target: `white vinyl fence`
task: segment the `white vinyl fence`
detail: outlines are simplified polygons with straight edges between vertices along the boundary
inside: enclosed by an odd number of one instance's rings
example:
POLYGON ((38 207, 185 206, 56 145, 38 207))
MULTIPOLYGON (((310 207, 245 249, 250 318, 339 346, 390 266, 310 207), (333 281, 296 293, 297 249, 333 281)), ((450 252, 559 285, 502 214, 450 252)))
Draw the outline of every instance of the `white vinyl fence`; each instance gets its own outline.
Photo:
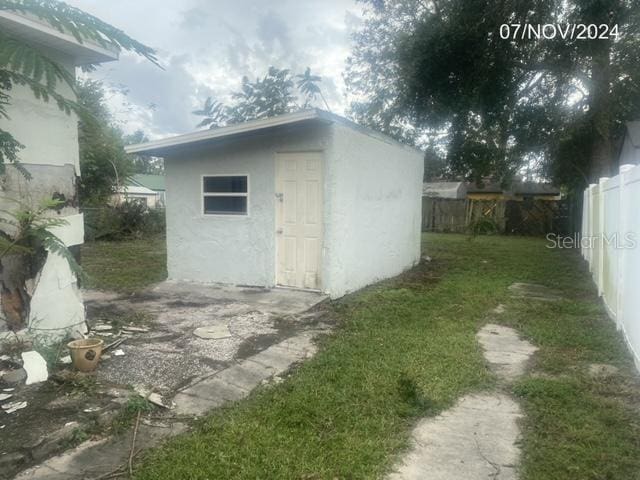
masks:
POLYGON ((636 364, 640 369, 640 166, 622 165, 618 175, 612 178, 601 178, 598 184, 592 184, 584 191, 583 206, 581 249, 582 256, 588 261, 593 278, 609 314, 623 334, 634 357, 636 364))

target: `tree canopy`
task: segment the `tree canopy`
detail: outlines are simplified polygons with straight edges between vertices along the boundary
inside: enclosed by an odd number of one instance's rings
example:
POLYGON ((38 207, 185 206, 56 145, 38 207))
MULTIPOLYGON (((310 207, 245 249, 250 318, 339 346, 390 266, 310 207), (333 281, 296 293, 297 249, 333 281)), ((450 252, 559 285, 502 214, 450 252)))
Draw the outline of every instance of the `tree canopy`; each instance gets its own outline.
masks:
POLYGON ((487 0, 362 0, 366 8, 363 28, 355 35, 355 47, 348 64, 347 80, 350 92, 358 99, 351 104, 351 114, 358 120, 402 139, 429 146, 446 159, 446 174, 480 181, 488 175, 507 181, 524 166, 537 167, 537 175, 553 179, 572 188, 582 187, 586 181, 612 172, 614 147, 620 138, 624 121, 640 115, 640 71, 639 50, 640 4, 638 0, 510 0, 498 2, 487 0), (536 38, 535 29, 546 24, 561 28, 577 24, 597 25, 603 38, 587 39, 559 35, 536 38), (526 35, 515 35, 515 24, 533 27, 526 35))
POLYGON ((95 204, 103 204, 117 189, 125 184, 127 180, 134 172, 132 159, 124 152, 124 145, 123 134, 115 125, 111 114, 106 104, 104 90, 100 81, 86 80, 78 83, 76 87, 77 101, 86 112, 79 123, 79 148, 81 176, 79 180, 79 195, 82 205, 95 204))
POLYGON ((319 95, 328 109, 327 104, 318 84, 322 78, 311 74, 311 69, 307 68, 304 74, 293 76, 288 69, 279 69, 272 66, 264 77, 258 78, 253 82, 246 76, 242 78, 241 89, 231 95, 232 102, 228 105, 219 102, 210 97, 206 99, 204 106, 192 113, 205 118, 196 126, 214 128, 239 123, 251 120, 275 116, 310 107, 319 95), (296 87, 301 95, 302 99, 295 92, 296 87))

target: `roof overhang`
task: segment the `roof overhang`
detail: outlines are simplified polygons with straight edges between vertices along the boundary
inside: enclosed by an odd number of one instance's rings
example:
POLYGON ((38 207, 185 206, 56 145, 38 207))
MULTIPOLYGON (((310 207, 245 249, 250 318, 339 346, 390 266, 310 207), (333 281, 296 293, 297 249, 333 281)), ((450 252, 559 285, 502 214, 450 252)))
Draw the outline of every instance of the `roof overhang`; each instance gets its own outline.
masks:
POLYGON ((118 59, 118 51, 114 49, 108 49, 87 40, 81 43, 72 35, 59 30, 37 17, 7 10, 0 10, 0 28, 13 36, 18 37, 28 42, 65 53, 73 58, 76 66, 114 61, 118 59))
POLYGON ((329 124, 334 121, 318 109, 312 109, 261 119, 246 122, 218 128, 203 130, 125 147, 126 153, 141 153, 161 157, 176 153, 184 149, 199 148, 211 145, 227 139, 274 131, 283 127, 289 126, 319 123, 329 124))

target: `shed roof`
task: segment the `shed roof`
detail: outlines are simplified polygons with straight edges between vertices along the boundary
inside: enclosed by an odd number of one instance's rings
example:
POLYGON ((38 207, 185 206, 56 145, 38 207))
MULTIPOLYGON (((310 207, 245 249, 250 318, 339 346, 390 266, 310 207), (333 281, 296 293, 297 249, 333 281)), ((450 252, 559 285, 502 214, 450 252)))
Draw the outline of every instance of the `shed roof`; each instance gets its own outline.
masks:
POLYGON ((165 191, 165 179, 164 175, 144 174, 136 174, 131 177, 128 183, 132 185, 142 186, 155 191, 165 191))
POLYGON ((518 181, 513 183, 508 188, 502 188, 499 183, 491 182, 485 183, 482 187, 478 187, 474 182, 469 183, 467 187, 467 193, 510 193, 518 195, 558 195, 561 193, 559 188, 549 183, 535 182, 526 182, 518 181))
POLYGON ((116 50, 105 48, 88 40, 81 43, 71 34, 63 32, 35 16, 7 10, 0 10, 0 28, 13 36, 18 37, 28 42, 63 52, 72 57, 76 66, 113 61, 118 59, 119 55, 116 50))
POLYGON ((159 193, 146 187, 137 185, 126 185, 120 189, 120 193, 127 194, 145 195, 150 196, 160 195, 159 193))
POLYGON ((262 119, 253 120, 237 124, 211 129, 203 130, 125 147, 126 153, 143 153, 161 157, 175 153, 187 148, 211 145, 226 139, 269 132, 289 126, 308 124, 325 124, 338 123, 386 142, 395 144, 401 147, 422 153, 420 150, 399 142, 389 136, 357 124, 345 118, 320 109, 308 109, 295 112, 262 119))
POLYGON ((464 198, 465 192, 466 190, 463 182, 425 182, 423 185, 423 196, 439 198, 452 198, 450 199, 464 198))

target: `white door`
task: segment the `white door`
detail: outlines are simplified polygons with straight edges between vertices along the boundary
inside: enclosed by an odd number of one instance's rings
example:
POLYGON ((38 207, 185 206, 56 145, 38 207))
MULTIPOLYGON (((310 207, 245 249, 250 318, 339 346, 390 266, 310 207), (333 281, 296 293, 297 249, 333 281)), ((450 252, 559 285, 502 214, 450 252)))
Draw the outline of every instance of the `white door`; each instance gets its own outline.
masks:
POLYGON ((276 197, 277 275, 276 281, 278 285, 309 289, 321 289, 320 277, 322 240, 322 154, 318 152, 303 152, 301 153, 278 153, 276 164, 276 197))

